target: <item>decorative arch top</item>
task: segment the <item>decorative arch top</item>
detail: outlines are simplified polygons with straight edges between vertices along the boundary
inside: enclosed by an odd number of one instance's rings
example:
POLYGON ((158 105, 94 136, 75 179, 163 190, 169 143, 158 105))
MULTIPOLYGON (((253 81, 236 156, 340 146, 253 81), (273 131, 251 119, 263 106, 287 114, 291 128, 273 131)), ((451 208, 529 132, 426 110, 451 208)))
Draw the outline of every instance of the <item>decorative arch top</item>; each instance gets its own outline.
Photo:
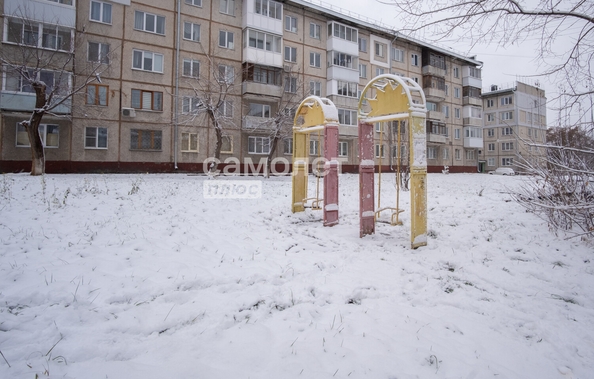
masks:
POLYGON ((296 112, 294 123, 294 130, 306 131, 308 129, 316 127, 322 127, 329 123, 338 124, 338 113, 337 109, 332 101, 326 98, 321 98, 317 96, 310 96, 302 101, 296 112))

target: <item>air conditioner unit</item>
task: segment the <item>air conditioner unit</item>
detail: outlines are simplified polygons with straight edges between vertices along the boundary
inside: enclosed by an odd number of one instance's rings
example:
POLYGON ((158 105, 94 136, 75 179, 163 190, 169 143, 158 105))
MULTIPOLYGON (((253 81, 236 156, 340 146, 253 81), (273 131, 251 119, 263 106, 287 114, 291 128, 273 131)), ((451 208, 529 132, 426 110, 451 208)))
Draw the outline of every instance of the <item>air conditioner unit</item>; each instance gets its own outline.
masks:
POLYGON ((292 66, 290 65, 284 65, 284 71, 287 72, 291 72, 292 70, 292 66))
POLYGON ((133 108, 122 108, 122 115, 128 117, 134 117, 136 116, 135 109, 133 108))

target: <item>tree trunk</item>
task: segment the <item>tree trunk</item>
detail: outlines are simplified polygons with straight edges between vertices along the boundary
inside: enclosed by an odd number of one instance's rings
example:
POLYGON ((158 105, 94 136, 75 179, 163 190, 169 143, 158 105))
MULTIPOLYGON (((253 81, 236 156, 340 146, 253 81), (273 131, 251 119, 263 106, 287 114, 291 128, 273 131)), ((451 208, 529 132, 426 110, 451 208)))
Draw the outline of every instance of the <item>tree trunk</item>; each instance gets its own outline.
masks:
POLYGON ((30 143, 32 158, 32 162, 31 175, 36 176, 43 175, 45 172, 45 163, 44 148, 39 131, 39 127, 45 111, 41 111, 46 105, 46 85, 41 82, 36 82, 32 85, 36 93, 36 102, 35 109, 29 122, 25 123, 24 126, 26 127, 30 143))
POLYGON ((272 157, 273 157, 276 151, 277 144, 280 139, 280 137, 276 133, 272 138, 271 143, 270 150, 267 156, 267 158, 264 176, 266 177, 264 178, 269 178, 269 176, 270 178, 272 157))
POLYGON ((215 132, 216 139, 214 156, 215 160, 210 164, 209 169, 209 173, 215 173, 218 169, 220 158, 221 151, 222 147, 222 141, 223 133, 220 127, 214 110, 208 110, 208 114, 213 124, 215 132))

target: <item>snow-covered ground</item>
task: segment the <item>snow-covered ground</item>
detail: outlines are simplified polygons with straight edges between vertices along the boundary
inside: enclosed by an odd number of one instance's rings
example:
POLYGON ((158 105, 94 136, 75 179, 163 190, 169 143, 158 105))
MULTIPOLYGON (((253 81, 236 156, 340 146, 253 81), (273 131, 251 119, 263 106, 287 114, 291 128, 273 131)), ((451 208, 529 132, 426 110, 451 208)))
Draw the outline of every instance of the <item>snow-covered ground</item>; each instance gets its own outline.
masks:
MULTIPOLYGON (((340 225, 323 228, 319 211, 291 214, 291 177, 255 178, 223 178, 219 180, 263 181, 261 199, 204 199, 205 176, 175 175, 47 175, 43 178, 20 174, 0 177, 0 378, 124 378, 128 379, 171 378, 594 378, 594 246, 588 242, 554 235, 543 221, 511 201, 507 191, 517 187, 524 178, 469 174, 428 174, 428 246, 410 250, 409 192, 401 193, 403 227, 379 223, 376 234, 359 239, 358 175, 340 175, 340 225)), ((382 205, 394 204, 394 177, 383 175, 382 205)))

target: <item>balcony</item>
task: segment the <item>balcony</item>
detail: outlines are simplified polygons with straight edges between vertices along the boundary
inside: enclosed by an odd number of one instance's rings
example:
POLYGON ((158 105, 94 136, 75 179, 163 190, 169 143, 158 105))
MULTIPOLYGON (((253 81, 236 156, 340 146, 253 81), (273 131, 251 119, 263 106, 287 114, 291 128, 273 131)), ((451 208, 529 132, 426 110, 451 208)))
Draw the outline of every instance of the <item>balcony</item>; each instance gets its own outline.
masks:
POLYGON ((446 70, 442 68, 436 66, 430 65, 426 65, 422 67, 422 74, 425 75, 429 75, 441 77, 445 77, 446 75, 446 70))
POLYGON ((274 127, 274 120, 271 118, 260 117, 250 116, 245 116, 243 126, 243 130, 256 131, 271 131, 274 127))
POLYGON ((463 105, 470 105, 482 107, 482 99, 470 96, 464 96, 463 99, 463 105))
POLYGON ((359 83, 359 74, 358 70, 336 65, 329 65, 327 71, 327 80, 336 80, 359 83))
POLYGON ((464 148, 483 148, 483 131, 481 127, 463 127, 464 135, 464 148))
POLYGON ((358 130, 357 126, 345 125, 339 125, 339 134, 340 136, 344 136, 357 137, 358 135, 358 130))
POLYGON ((259 95, 265 95, 280 98, 283 93, 283 87, 269 84, 247 81, 242 82, 242 95, 250 94, 259 95))
POLYGON ((469 76, 464 76, 462 79, 463 86, 467 86, 479 88, 482 88, 482 79, 469 76))
POLYGON ((443 112, 437 111, 429 110, 427 115, 427 119, 436 120, 441 122, 445 122, 445 115, 443 112))
POLYGON ((445 89, 441 90, 443 89, 434 88, 428 87, 430 88, 423 88, 423 93, 424 91, 425 95, 427 101, 438 102, 444 101, 446 97, 445 89))
MULTIPOLYGON (((35 107, 36 102, 36 98, 35 94, 30 93, 18 92, 0 91, 0 108, 4 110, 17 111, 32 112, 35 107)), ((51 111, 54 113, 59 114, 71 114, 71 99, 67 99, 60 105, 51 111)), ((53 100, 57 102, 57 99, 53 100)))
POLYGON ((427 135, 427 142, 430 142, 444 144, 446 143, 447 137, 444 135, 429 133, 427 135))
POLYGON ((482 118, 472 117, 464 117, 463 120, 463 125, 466 126, 475 126, 480 127, 483 125, 483 121, 482 118))

